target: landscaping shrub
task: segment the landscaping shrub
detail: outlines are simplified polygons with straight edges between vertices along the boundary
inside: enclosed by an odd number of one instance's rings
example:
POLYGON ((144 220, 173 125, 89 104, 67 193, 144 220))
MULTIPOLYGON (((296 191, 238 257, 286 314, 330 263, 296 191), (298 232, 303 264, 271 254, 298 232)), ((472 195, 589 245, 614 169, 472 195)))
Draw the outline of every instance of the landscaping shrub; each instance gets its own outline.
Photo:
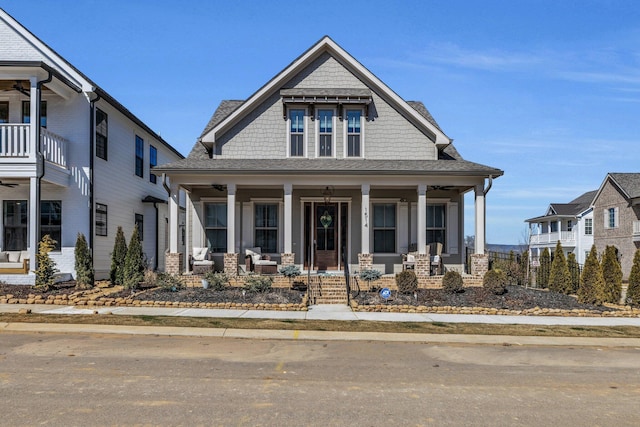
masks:
POLYGON ((291 264, 283 267, 279 270, 280 274, 281 274, 289 279, 290 285, 291 283, 295 277, 299 276, 301 273, 300 269, 295 265, 291 264))
POLYGON ((603 256, 601 265, 604 282, 604 302, 612 303, 616 304, 620 303, 622 287, 622 272, 620 264, 617 259, 617 252, 615 246, 611 246, 607 245, 603 256))
POLYGON ((496 269, 487 271, 485 274, 483 280, 483 288, 487 290, 495 295, 502 295, 507 292, 507 287, 506 289, 507 281, 506 274, 500 270, 496 269))
POLYGON ((229 280, 228 276, 222 272, 211 272, 211 271, 204 274, 204 279, 208 281, 209 285, 209 289, 216 291, 222 291, 228 289, 229 280))
POLYGON ((416 275, 414 271, 406 270, 396 274, 395 279, 398 290, 401 294, 413 294, 418 288, 418 280, 416 275))
POLYGON ((547 288, 549 283, 550 272, 551 260, 549 249, 545 248, 542 253, 540 257, 540 266, 538 267, 536 279, 537 279, 537 286, 541 288, 547 288))
POLYGON ((444 276, 442 282, 443 289, 445 293, 451 294, 464 292, 464 286, 462 277, 460 273, 456 271, 447 271, 444 276))
POLYGON ((371 285, 371 282, 376 281, 381 278, 382 275, 380 271, 373 269, 364 269, 366 270, 362 270, 359 274, 359 278, 367 282, 370 291, 376 291, 379 289, 376 287, 371 285))
POLYGON ((569 294, 571 290, 571 279, 563 249, 560 242, 558 240, 555 250, 550 273, 548 286, 549 290, 565 294, 569 294))
POLYGON ((636 306, 640 306, 640 249, 635 251, 635 253, 629 279, 628 287, 626 297, 626 303, 636 306))
POLYGON ((93 263, 90 250, 89 249, 84 234, 78 233, 74 251, 75 260, 76 282, 76 289, 91 289, 94 285, 94 272, 93 263))
POLYGON ((164 290, 168 291, 175 292, 184 287, 184 283, 182 281, 179 276, 166 273, 158 273, 157 275, 156 282, 157 286, 158 286, 164 290))
POLYGON ((529 264, 529 255, 526 249, 521 255, 519 266, 519 270, 518 283, 519 285, 527 287, 531 285, 530 275, 528 274, 529 264))
POLYGON ((123 285, 125 289, 132 289, 137 287, 139 283, 143 281, 144 277, 144 273, 146 266, 137 227, 134 228, 128 248, 124 264, 123 277, 122 285, 123 285))
POLYGON ((157 273, 151 269, 147 268, 144 273, 143 279, 143 283, 148 286, 156 286, 157 282, 157 277, 158 273, 157 273))
POLYGON ((121 226, 118 225, 113 250, 111 256, 110 279, 112 285, 118 285, 123 284, 124 274, 124 267, 127 251, 127 246, 125 237, 121 226))
POLYGON ((254 293, 263 293, 269 291, 272 287, 273 282, 272 278, 267 276, 257 275, 249 275, 245 282, 244 289, 249 292, 254 293))
POLYGON ((593 245, 585 263, 581 276, 579 289, 577 294, 579 302, 590 304, 601 305, 604 301, 604 281, 601 268, 597 258, 597 251, 595 245, 593 245))
POLYGON ((567 262, 567 266, 569 270, 571 280, 570 281, 570 287, 569 294, 576 294, 578 290, 580 283, 580 270, 579 265, 577 262, 575 254, 572 252, 568 254, 567 262))
POLYGON ((55 273, 59 271, 56 267, 55 261, 50 258, 49 254, 55 247, 56 241, 51 238, 50 235, 46 234, 39 243, 38 248, 38 253, 36 254, 37 262, 37 268, 35 272, 36 276, 35 285, 36 288, 43 291, 49 291, 51 287, 54 283, 55 273))

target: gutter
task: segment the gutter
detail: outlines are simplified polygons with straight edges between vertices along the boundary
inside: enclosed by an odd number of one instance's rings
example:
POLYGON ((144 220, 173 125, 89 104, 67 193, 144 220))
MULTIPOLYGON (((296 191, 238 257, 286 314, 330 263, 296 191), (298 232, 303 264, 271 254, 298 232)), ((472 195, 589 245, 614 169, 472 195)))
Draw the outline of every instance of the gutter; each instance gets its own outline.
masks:
MULTIPOLYGON (((38 200, 35 201, 36 205, 36 230, 33 230, 38 241, 40 240, 41 228, 41 181, 45 174, 45 160, 42 154, 41 143, 41 115, 42 113, 40 108, 41 100, 41 91, 42 85, 51 82, 53 77, 52 71, 48 70, 48 77, 44 80, 38 81, 36 86, 37 94, 36 104, 37 112, 37 116, 33 119, 38 121, 36 123, 37 128, 35 150, 36 148, 36 155, 40 162, 40 169, 37 174, 38 200)), ((37 261, 37 256, 36 259, 32 266, 35 271, 38 268, 37 261)), ((38 249, 36 246, 36 254, 38 253, 38 249)), ((62 247, 62 242, 58 242, 59 243, 62 247)))

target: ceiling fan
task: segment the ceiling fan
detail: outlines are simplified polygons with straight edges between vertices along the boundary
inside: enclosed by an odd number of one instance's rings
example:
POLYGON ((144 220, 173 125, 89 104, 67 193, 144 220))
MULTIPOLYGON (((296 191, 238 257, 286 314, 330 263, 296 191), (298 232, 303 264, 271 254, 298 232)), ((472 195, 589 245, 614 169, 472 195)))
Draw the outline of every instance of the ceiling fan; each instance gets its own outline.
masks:
POLYGON ((452 186, 434 185, 432 186, 428 186, 428 189, 433 190, 440 190, 447 191, 452 189, 454 187, 452 186))
POLYGON ((0 186, 4 186, 6 187, 13 188, 19 184, 15 183, 5 183, 1 181, 0 182, 0 186))

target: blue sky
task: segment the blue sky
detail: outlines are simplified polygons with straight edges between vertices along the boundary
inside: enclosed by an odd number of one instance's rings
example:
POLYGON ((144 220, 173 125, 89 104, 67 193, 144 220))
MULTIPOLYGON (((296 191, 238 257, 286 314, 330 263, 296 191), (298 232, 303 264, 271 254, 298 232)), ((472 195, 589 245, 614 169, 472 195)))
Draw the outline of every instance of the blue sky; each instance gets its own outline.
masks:
MULTIPOLYGON (((487 239, 489 243, 515 244, 525 241, 525 219, 543 214, 550 202, 567 202, 587 191, 598 188, 607 172, 640 172, 640 5, 635 1, 592 0, 416 1, 264 1, 4 0, 1 7, 106 90, 186 156, 221 99, 245 99, 324 35, 328 35, 406 100, 422 100, 465 158, 505 170, 504 176, 496 180, 487 198, 487 239)), ((466 234, 473 234, 473 200, 467 196, 466 234)))

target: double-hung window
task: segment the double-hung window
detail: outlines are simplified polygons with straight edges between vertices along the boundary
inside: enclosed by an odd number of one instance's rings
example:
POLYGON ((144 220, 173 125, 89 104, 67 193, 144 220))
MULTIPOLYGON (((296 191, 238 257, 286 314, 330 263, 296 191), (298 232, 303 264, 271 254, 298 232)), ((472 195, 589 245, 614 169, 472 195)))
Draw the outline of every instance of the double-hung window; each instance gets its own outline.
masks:
POLYGON ((260 203, 255 205, 255 219, 254 223, 255 233, 255 246, 261 248, 262 253, 278 253, 278 204, 272 203, 260 203))
POLYGON ((137 214, 136 212, 134 220, 135 226, 138 230, 139 240, 142 241, 144 240, 144 232, 143 234, 144 228, 144 218, 142 214, 137 214))
POLYGON ((593 219, 591 218, 585 218, 585 230, 584 234, 587 235, 592 235, 593 233, 593 219))
POLYGON ((9 102, 7 101, 0 101, 0 124, 4 123, 8 123, 9 117, 9 102))
POLYGON ((27 200, 3 200, 3 247, 4 251, 27 250, 27 215, 28 207, 27 200))
POLYGON ((95 229, 96 235, 101 236, 107 236, 108 229, 107 226, 107 215, 108 211, 107 209, 107 205, 98 203, 96 203, 95 212, 95 229))
POLYGON ((347 154, 346 152, 347 157, 361 157, 361 110, 347 110, 346 116, 347 118, 347 154))
POLYGON ((305 111, 302 109, 291 109, 289 112, 289 134, 290 144, 289 153, 290 157, 300 157, 304 156, 304 121, 305 111))
POLYGON ((333 110, 326 110, 322 109, 318 111, 318 115, 317 119, 319 132, 318 137, 319 141, 318 150, 318 157, 333 157, 333 146, 332 142, 333 136, 333 110))
MULTIPOLYGON (((157 166, 157 148, 151 145, 150 146, 149 164, 150 170, 154 167, 157 166)), ((150 182, 155 184, 157 181, 157 176, 154 174, 150 172, 149 176, 150 182)))
MULTIPOLYGON (((41 127, 46 128, 47 126, 47 105, 46 101, 40 101, 40 123, 41 127)), ((30 123, 30 101, 22 101, 22 123, 30 123)))
POLYGON ((144 140, 140 137, 136 135, 135 138, 135 175, 140 176, 138 177, 143 177, 144 153, 144 140))
POLYGON ((376 253, 396 253, 396 203, 378 203, 373 205, 373 229, 374 251, 376 253))
POLYGON ((446 248, 446 204, 427 204, 427 217, 426 221, 427 225, 427 244, 432 243, 442 243, 443 247, 446 248))
POLYGON ((108 115, 99 109, 96 109, 95 116, 95 144, 96 156, 105 160, 109 159, 108 158, 108 115))
POLYGON ((213 253, 227 253, 227 203, 207 203, 204 205, 205 209, 205 234, 208 248, 213 253))
POLYGON ((56 251, 60 251, 61 245, 62 205, 61 207, 61 201, 41 201, 41 211, 40 213, 41 221, 40 240, 45 235, 49 235, 56 242, 54 249, 56 251))
POLYGON ((618 208, 616 208, 612 207, 612 208, 605 209, 604 214, 604 227, 607 228, 617 228, 618 226, 618 208))

